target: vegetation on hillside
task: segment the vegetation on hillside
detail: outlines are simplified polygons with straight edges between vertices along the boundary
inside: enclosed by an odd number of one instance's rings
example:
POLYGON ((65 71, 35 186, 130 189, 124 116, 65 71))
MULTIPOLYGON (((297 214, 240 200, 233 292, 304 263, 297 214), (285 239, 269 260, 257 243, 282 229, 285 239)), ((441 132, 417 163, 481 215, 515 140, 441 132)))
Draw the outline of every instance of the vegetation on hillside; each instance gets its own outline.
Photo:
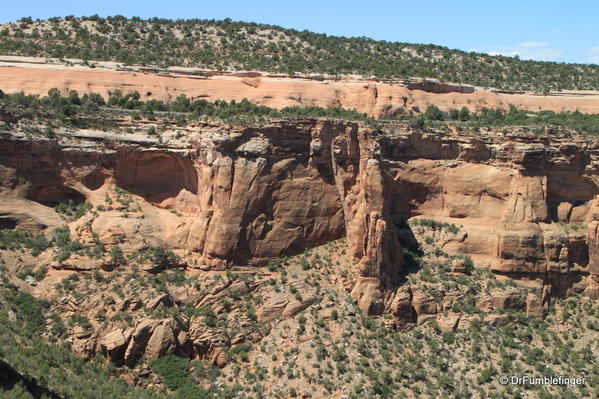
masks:
MULTIPOLYGON (((50 125, 57 124, 77 128, 99 128, 103 130, 117 127, 111 120, 115 118, 112 112, 130 113, 138 120, 142 115, 152 119, 161 116, 173 118, 178 125, 185 125, 188 120, 213 119, 245 124, 276 118, 323 118, 362 121, 380 129, 377 120, 356 111, 341 108, 303 107, 286 107, 279 110, 265 106, 253 104, 245 99, 238 102, 218 100, 212 102, 202 99, 192 100, 181 94, 172 103, 153 99, 145 101, 141 100, 138 92, 122 93, 119 89, 112 92, 107 100, 95 92, 80 96, 75 90, 63 96, 58 89, 51 89, 46 96, 26 95, 22 93, 5 94, 0 91, 0 114, 7 115, 15 121, 22 119, 43 121, 50 125)), ((485 108, 478 113, 471 112, 466 108, 443 111, 431 104, 423 113, 416 115, 410 114, 387 120, 393 122, 406 122, 416 127, 433 126, 443 124, 458 124, 477 130, 482 127, 522 126, 531 128, 539 134, 549 134, 559 132, 566 132, 595 135, 599 134, 599 115, 576 112, 532 111, 522 110, 512 106, 509 111, 485 108)), ((58 210, 67 217, 78 219, 87 209, 85 204, 63 204, 58 210)), ((43 133, 49 136, 53 135, 51 128, 47 128, 43 133)), ((147 134, 157 135, 156 129, 151 127, 147 134)))
POLYGON ((565 112, 543 111, 535 112, 519 109, 513 106, 507 111, 496 109, 484 108, 478 113, 471 112, 465 107, 459 110, 442 111, 436 105, 430 105, 423 114, 400 117, 401 119, 419 127, 442 124, 462 124, 476 130, 483 127, 524 126, 532 128, 539 134, 549 134, 559 131, 564 131, 595 135, 599 133, 599 114, 587 114, 579 112, 565 112))
POLYGON ((362 37, 345 38, 254 23, 194 19, 180 20, 127 18, 120 16, 104 18, 95 16, 76 18, 71 16, 40 21, 24 18, 19 21, 0 26, 0 54, 82 59, 86 62, 93 60, 115 61, 124 64, 137 64, 156 67, 183 66, 222 70, 255 70, 291 74, 297 73, 338 75, 355 74, 380 78, 434 77, 442 80, 510 90, 529 89, 543 91, 566 89, 599 89, 599 66, 522 60, 515 57, 496 56, 450 49, 435 45, 380 41, 362 37))
POLYGON ((313 106, 301 107, 296 106, 277 109, 251 103, 245 99, 238 102, 219 100, 212 102, 202 99, 192 100, 183 95, 178 96, 173 102, 166 103, 162 101, 153 99, 145 101, 141 100, 138 92, 123 93, 119 90, 113 91, 107 100, 95 93, 80 95, 74 90, 63 96, 58 89, 50 89, 47 95, 42 97, 20 93, 5 94, 0 91, 0 114, 9 115, 8 119, 16 121, 23 119, 34 119, 59 122, 64 125, 79 128, 100 127, 104 129, 111 126, 90 116, 100 116, 109 111, 135 112, 138 116, 142 114, 153 118, 160 115, 177 117, 180 124, 185 124, 186 119, 197 119, 204 118, 234 121, 241 116, 249 117, 253 120, 264 120, 268 118, 322 118, 358 120, 374 123, 373 119, 357 111, 340 108, 325 108, 313 106))
MULTIPOLYGON (((597 396, 598 366, 596 357, 599 310, 596 301, 579 296, 553 302, 545 319, 526 314, 522 309, 504 309, 496 316, 501 322, 490 322, 478 305, 480 297, 504 290, 528 290, 513 280, 498 279, 488 270, 475 269, 471 274, 454 275, 446 266, 451 256, 435 248, 437 239, 443 234, 454 234, 460 230, 459 226, 430 219, 415 219, 408 224, 415 233, 426 238, 405 281, 414 289, 432 296, 436 302, 444 303, 441 291, 456 298, 450 310, 439 315, 457 314, 470 321, 469 327, 447 332, 434 319, 417 325, 410 331, 397 331, 387 326, 392 317, 370 318, 362 314, 345 291, 338 289, 338 279, 348 277, 347 249, 345 240, 336 241, 294 257, 272 261, 267 271, 258 269, 255 275, 228 272, 222 275, 194 276, 170 269, 153 276, 133 267, 121 267, 111 272, 73 273, 60 284, 70 289, 60 291, 60 296, 85 298, 89 303, 100 295, 107 303, 94 314, 94 324, 110 322, 114 326, 133 326, 139 318, 202 317, 207 326, 232 338, 240 332, 233 319, 247 312, 248 320, 256 320, 254 307, 273 297, 314 296, 310 306, 293 317, 258 324, 261 339, 233 346, 227 352, 229 363, 220 370, 201 358, 192 360, 172 354, 156 359, 140 359, 133 369, 108 364, 108 373, 97 365, 108 361, 100 355, 87 363, 73 355, 65 344, 48 345, 41 335, 50 326, 61 335, 68 331, 56 312, 65 312, 58 303, 40 300, 17 290, 0 271, 4 288, 0 288, 0 367, 17 373, 5 384, 0 375, 0 396, 28 398, 41 390, 49 397, 90 398, 142 398, 146 397, 203 398, 250 398, 327 397, 337 394, 352 398, 437 397, 460 398, 527 398, 562 399, 597 396), (202 309, 170 303, 153 309, 115 313, 115 298, 132 298, 141 291, 170 291, 175 287, 191 287, 200 292, 228 280, 233 287, 241 281, 264 281, 263 290, 241 293, 233 290, 220 302, 202 309), (578 386, 501 385, 498 378, 503 375, 584 377, 586 382, 578 386), (149 369, 153 374, 144 380, 158 381, 165 392, 137 390, 110 376, 141 372, 149 369)), ((90 320, 79 310, 68 321, 91 330, 90 320)))
POLYGON ((22 292, 18 292, 7 280, 3 272, 0 272, 0 343, 0 397, 26 399, 40 398, 44 399, 67 398, 73 399, 110 398, 163 398, 162 394, 132 387, 122 380, 112 377, 100 366, 92 362, 86 362, 74 354, 67 345, 50 344, 42 336, 47 317, 59 321, 48 309, 49 303, 22 292))
MULTIPOLYGON (((442 311, 433 319, 417 316, 410 331, 398 331, 393 316, 365 317, 343 287, 353 278, 346 239, 335 241, 293 257, 272 260, 266 268, 256 267, 253 272, 187 273, 170 250, 150 247, 125 255, 117 244, 111 250, 97 243, 98 250, 115 257, 115 268, 109 271, 98 269, 67 274, 61 281, 41 276, 38 287, 54 294, 42 301, 15 286, 15 272, 34 262, 34 251, 51 245, 62 251, 85 247, 64 228, 55 231, 52 240, 10 230, 1 231, 0 257, 0 396, 10 398, 207 398, 268 398, 345 396, 349 398, 525 398, 564 399, 596 396, 599 365, 596 358, 599 309, 595 300, 580 296, 552 300, 545 319, 526 313, 526 304, 519 300, 510 301, 511 305, 489 315, 480 307, 483 297, 515 291, 522 300, 539 289, 519 285, 515 280, 496 277, 490 270, 475 269, 469 257, 448 254, 439 247, 439 239, 461 233, 461 225, 418 217, 398 228, 409 229, 417 238, 418 247, 406 247, 408 268, 402 284, 432 300, 442 311), (222 347, 228 362, 218 369, 209 358, 190 359, 177 352, 155 359, 140 357, 132 367, 111 363, 100 350, 88 363, 72 354, 68 344, 76 334, 130 329, 141 320, 192 320, 215 342, 229 342, 240 336, 244 340, 222 347), (587 382, 578 386, 500 385, 500 375, 585 377, 587 382), (261 305, 284 298, 307 304, 290 317, 261 320, 258 316, 261 305), (193 292, 195 296, 153 305, 147 299, 174 292, 193 292), (220 286, 219 299, 198 308, 193 304, 220 286), (441 320, 454 315, 468 322, 451 329, 443 328, 441 320), (133 388, 115 375, 155 389, 156 391, 133 388), (465 265, 464 273, 453 273, 453 264, 460 259, 465 265), (123 303, 139 303, 139 307, 120 308, 123 303), (143 268, 146 261, 162 267, 143 268), (64 304, 79 303, 77 309, 64 304)), ((129 193, 119 188, 108 195, 103 206, 119 209, 139 209, 129 193)))

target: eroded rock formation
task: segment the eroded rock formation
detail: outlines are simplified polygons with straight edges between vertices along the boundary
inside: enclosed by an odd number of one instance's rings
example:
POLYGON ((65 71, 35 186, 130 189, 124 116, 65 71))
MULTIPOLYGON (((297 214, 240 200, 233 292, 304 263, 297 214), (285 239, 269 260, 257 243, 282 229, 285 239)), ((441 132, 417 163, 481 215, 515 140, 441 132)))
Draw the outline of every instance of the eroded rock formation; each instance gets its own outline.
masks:
MULTIPOLYGON (((376 118, 388 118, 403 114, 424 112, 430 104, 446 111, 466 107, 473 112, 479 112, 484 108, 509 110, 511 106, 530 111, 550 110, 557 112, 568 112, 599 113, 599 95, 595 92, 566 92, 543 95, 531 92, 500 92, 456 84, 444 83, 429 79, 412 81, 405 85, 401 82, 386 82, 375 79, 343 77, 341 81, 279 76, 237 76, 220 72, 208 73, 201 78, 175 72, 169 73, 153 73, 149 70, 127 71, 116 71, 107 66, 92 68, 44 65, 45 59, 40 59, 27 66, 27 58, 10 63, 10 58, 4 60, 4 66, 0 66, 0 80, 6 93, 20 92, 45 96, 51 88, 58 88, 64 95, 75 89, 79 94, 98 93, 107 98, 110 92, 120 89, 123 93, 137 91, 143 100, 155 99, 168 102, 183 94, 192 99, 239 101, 245 98, 253 103, 279 109, 289 106, 302 106, 339 107, 356 110, 376 118)), ((0 115, 0 119, 12 120, 11 115, 0 115)))
MULTIPOLYGON (((555 296, 584 290, 596 298, 598 290, 599 183, 597 179, 599 146, 584 140, 535 136, 518 130, 461 135, 438 131, 424 131, 399 125, 380 131, 357 123, 315 120, 280 120, 264 127, 236 128, 208 125, 196 127, 184 144, 159 148, 132 144, 90 145, 83 142, 65 143, 4 134, 0 142, 0 194, 2 198, 2 220, 16 228, 43 229, 61 223, 49 205, 66 198, 84 199, 98 206, 115 185, 144 200, 137 213, 115 209, 84 216, 74 230, 94 234, 107 246, 125 240, 131 249, 159 245, 186 252, 189 267, 224 269, 232 265, 259 265, 273 258, 299 253, 307 248, 347 236, 356 268, 352 296, 366 313, 379 314, 386 310, 410 317, 409 302, 423 314, 435 312, 427 307, 427 300, 402 291, 393 296, 404 262, 403 249, 413 238, 404 223, 413 218, 428 218, 461 225, 460 233, 445 237, 438 246, 446 252, 470 255, 477 266, 524 280, 535 281, 555 296)), ((128 348, 121 346, 123 331, 102 340, 102 351, 127 358, 150 333, 127 332, 128 348)), ((163 342, 179 339, 174 328, 172 335, 164 334, 147 345, 164 348, 163 342)))

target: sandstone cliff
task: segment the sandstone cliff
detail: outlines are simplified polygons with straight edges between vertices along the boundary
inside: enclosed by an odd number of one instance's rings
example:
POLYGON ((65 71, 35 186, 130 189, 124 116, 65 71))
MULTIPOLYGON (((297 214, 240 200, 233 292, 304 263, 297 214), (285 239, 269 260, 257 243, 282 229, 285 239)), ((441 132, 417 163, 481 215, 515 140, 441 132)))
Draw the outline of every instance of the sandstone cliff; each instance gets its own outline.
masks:
POLYGON ((553 111, 599 113, 599 95, 595 92, 573 92, 542 95, 533 92, 501 93, 485 89, 440 83, 429 80, 407 84, 383 82, 371 79, 349 78, 341 80, 321 80, 259 74, 255 76, 237 76, 212 73, 205 76, 194 76, 173 72, 159 74, 148 71, 115 71, 114 66, 107 68, 68 67, 53 65, 0 62, 0 88, 7 93, 21 92, 45 96, 51 88, 58 88, 65 94, 73 90, 83 93, 98 93, 106 97, 117 89, 125 93, 135 91, 140 93, 142 100, 156 99, 170 102, 182 94, 194 99, 239 101, 245 98, 254 103, 278 109, 289 106, 319 106, 324 108, 337 107, 352 109, 376 118, 387 118, 405 114, 423 112, 430 105, 435 105, 444 110, 467 108, 478 113, 483 107, 509 110, 510 105, 529 111, 549 110, 553 111))
POLYGON ((314 120, 281 120, 262 127, 232 128, 210 125, 195 126, 183 142, 158 147, 145 143, 119 143, 99 144, 89 139, 76 139, 65 132, 57 141, 5 133, 0 142, 2 223, 18 229, 39 230, 60 225, 61 220, 50 206, 69 198, 91 202, 96 208, 106 200, 115 186, 131 193, 138 202, 137 209, 106 209, 87 215, 69 227, 81 238, 95 236, 107 246, 126 241, 129 251, 157 244, 184 253, 187 266, 203 269, 225 269, 234 265, 259 265, 346 236, 356 265, 352 296, 369 314, 379 314, 389 308, 404 265, 403 247, 413 245, 416 233, 406 226, 407 221, 427 218, 460 225, 460 233, 442 237, 437 246, 447 252, 469 255, 477 266, 542 286, 553 295, 565 295, 585 290, 596 298, 599 275, 598 244, 598 148, 595 143, 577 139, 540 137, 515 130, 488 132, 477 135, 415 130, 402 125, 390 126, 381 131, 355 123, 314 120))

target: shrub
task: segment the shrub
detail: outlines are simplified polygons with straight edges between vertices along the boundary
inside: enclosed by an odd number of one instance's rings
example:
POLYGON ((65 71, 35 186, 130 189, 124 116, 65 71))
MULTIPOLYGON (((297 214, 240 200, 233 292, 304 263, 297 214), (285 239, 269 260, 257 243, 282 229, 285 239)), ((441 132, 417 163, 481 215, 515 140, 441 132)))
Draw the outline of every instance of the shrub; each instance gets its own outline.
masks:
POLYGON ((279 259, 275 259, 268 261, 267 266, 267 267, 270 272, 275 272, 281 269, 281 260, 279 259))
POLYGON ((190 382, 189 374, 187 370, 189 361, 181 357, 170 354, 157 359, 153 362, 152 367, 153 371, 162 376, 165 386, 172 390, 176 390, 190 382))
POLYGON ((54 208, 57 212, 63 216, 63 218, 69 221, 73 221, 79 219, 87 213, 92 209, 92 204, 87 202, 77 204, 71 199, 69 199, 68 202, 62 202, 54 208))
POLYGON ((40 300, 27 293, 20 292, 13 297, 9 297, 10 302, 17 310, 20 316, 27 324, 27 330, 32 332, 35 331, 39 331, 43 329, 45 325, 45 319, 44 315, 50 304, 44 300, 40 300))
POLYGON ((455 342, 455 334, 451 332, 447 332, 443 334, 443 339, 445 343, 449 345, 453 345, 455 342))
POLYGON ((118 245, 116 245, 111 248, 110 252, 111 262, 115 265, 119 266, 125 264, 126 259, 125 258, 121 249, 118 245))
POLYGON ((179 258, 173 252, 162 247, 146 247, 131 256, 131 259, 141 263, 148 261, 152 263, 156 268, 164 268, 169 266, 179 261, 179 258))
POLYGON ((419 219, 415 219, 409 222, 409 226, 422 226, 430 229, 434 231, 438 231, 445 230, 453 234, 457 234, 460 230, 458 226, 452 223, 442 222, 437 221, 432 219, 424 218, 419 219))
POLYGON ((88 330, 92 328, 92 326, 88 318, 88 317, 82 315, 76 314, 74 314, 71 318, 69 322, 69 325, 73 326, 78 325, 83 328, 83 329, 88 330))
POLYGON ((162 377, 164 385, 169 389, 176 392, 176 398, 187 399, 187 398, 208 399, 210 396, 203 388, 196 386, 188 371, 189 364, 189 360, 172 354, 169 354, 165 356, 157 359, 152 364, 152 370, 162 377))
POLYGON ((58 248, 59 252, 56 259, 60 262, 62 262, 66 260, 70 257, 71 253, 81 250, 83 247, 80 243, 76 241, 72 241, 70 237, 70 232, 69 228, 65 226, 66 227, 61 227, 54 230, 53 239, 53 244, 58 248))
POLYGON ((488 367, 488 368, 483 369, 478 377, 478 383, 483 384, 491 382, 492 378, 495 373, 495 371, 492 367, 488 367))
POLYGON ((0 249, 4 249, 13 250, 23 248, 30 249, 33 256, 37 256, 46 249, 50 247, 51 243, 46 238, 44 234, 40 234, 34 235, 30 233, 13 230, 0 230, 0 249))
POLYGON ((200 311, 200 314, 204 317, 204 321, 207 326, 210 327, 216 327, 218 319, 217 315, 214 312, 211 307, 205 306, 207 307, 203 307, 200 311))

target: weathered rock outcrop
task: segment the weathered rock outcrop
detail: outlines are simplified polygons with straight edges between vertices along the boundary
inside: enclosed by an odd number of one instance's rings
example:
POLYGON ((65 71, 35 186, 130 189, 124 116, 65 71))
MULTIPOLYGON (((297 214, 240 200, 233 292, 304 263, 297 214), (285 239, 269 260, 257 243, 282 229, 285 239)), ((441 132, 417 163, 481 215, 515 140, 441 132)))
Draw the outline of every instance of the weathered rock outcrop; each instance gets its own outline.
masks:
POLYGON ((475 88, 472 86, 457 84, 446 83, 431 79, 420 79, 408 82, 407 88, 411 90, 421 90, 432 93, 440 94, 453 93, 457 93, 470 94, 475 92, 475 88))
MULTIPOLYGON (((117 89, 123 92, 137 91, 143 100, 171 101, 182 93, 189 98, 203 98, 210 101, 222 100, 231 101, 240 101, 245 98, 253 103, 279 109, 289 106, 301 106, 340 107, 356 110, 376 118, 386 118, 410 112, 424 112, 429 105, 435 105, 444 110, 467 108, 474 112, 479 112, 484 108, 498 108, 508 111, 512 105, 528 111, 551 110, 557 112, 599 113, 599 95, 595 92, 568 92, 542 95, 531 92, 501 92, 457 84, 444 83, 429 79, 412 81, 405 85, 398 82, 386 82, 375 79, 343 77, 339 80, 328 80, 278 76, 237 76, 220 72, 208 73, 203 78, 176 73, 153 73, 149 70, 141 71, 116 71, 103 68, 86 68, 79 64, 76 68, 64 67, 59 69, 51 65, 43 65, 46 59, 40 59, 35 63, 23 68, 27 60, 11 63, 0 66, 0 80, 4 91, 8 93, 20 92, 45 96, 51 88, 57 88, 66 94, 73 90, 83 93, 98 93, 106 97, 117 89)), ((14 121, 14 117, 6 115, 6 121, 14 121)))
MULTIPOLYGON (((123 217, 123 210, 101 211, 80 220, 108 246, 123 238, 134 249, 157 244, 190 254, 188 263, 191 267, 224 269, 231 265, 255 265, 345 236, 356 264, 357 281, 351 294, 365 312, 377 314, 389 307, 408 323, 416 321, 406 306, 406 295, 422 315, 437 313, 425 299, 407 292, 392 301, 387 295, 397 283, 404 263, 402 245, 406 220, 425 217, 461 225, 461 233, 444 239, 438 245, 445 251, 470 255, 478 267, 489 267, 493 272, 536 281, 557 296, 584 290, 597 297, 599 229, 599 146, 594 142, 565 138, 540 137, 515 130, 461 136, 445 132, 423 131, 400 125, 381 131, 355 123, 314 120, 282 120, 263 127, 233 128, 205 125, 193 128, 184 146, 156 148, 121 143, 107 147, 39 140, 4 133, 0 142, 0 190, 3 218, 21 220, 35 221, 40 226, 55 226, 58 218, 48 205, 67 198, 85 199, 98 206, 115 184, 142 200, 139 217, 134 212, 123 217)), ((154 330, 148 344, 160 352, 169 348, 177 333, 163 328, 159 337, 154 330)), ((109 354, 120 348, 112 348, 114 340, 106 342, 105 349, 109 354)))

